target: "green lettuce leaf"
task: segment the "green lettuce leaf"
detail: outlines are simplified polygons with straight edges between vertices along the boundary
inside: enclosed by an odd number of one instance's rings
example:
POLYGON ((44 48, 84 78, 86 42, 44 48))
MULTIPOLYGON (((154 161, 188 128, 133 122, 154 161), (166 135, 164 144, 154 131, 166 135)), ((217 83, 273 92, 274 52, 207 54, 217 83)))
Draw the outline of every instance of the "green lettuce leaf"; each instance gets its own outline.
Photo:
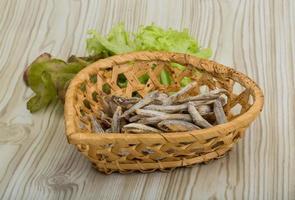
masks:
POLYGON ((38 84, 38 89, 36 90, 35 88, 36 95, 31 98, 27 103, 27 107, 31 112, 35 112, 42 108, 43 107, 47 106, 52 100, 56 98, 56 90, 53 82, 49 73, 45 71, 43 71, 40 77, 40 84, 38 84))
POLYGON ((86 66, 91 63, 86 59, 80 58, 73 56, 69 58, 68 62, 63 61, 58 59, 52 58, 49 54, 45 53, 38 57, 26 70, 24 74, 24 79, 28 86, 32 89, 35 94, 27 103, 27 107, 31 112, 35 112, 48 105, 52 101, 58 97, 62 100, 64 100, 64 96, 69 83, 72 78, 82 69, 86 66))
POLYGON ((183 71, 187 68, 186 67, 180 64, 176 63, 172 63, 174 62, 170 63, 172 67, 176 68, 182 71, 183 71))
POLYGON ((181 81, 180 82, 181 87, 184 87, 193 81, 188 77, 183 77, 181 81))
POLYGON ((201 58, 209 58, 212 54, 211 49, 201 49, 195 39, 191 37, 187 29, 180 31, 175 30, 170 28, 166 30, 153 24, 148 26, 143 26, 139 28, 138 32, 134 33, 132 38, 130 36, 131 34, 126 31, 123 23, 119 23, 119 24, 113 27, 108 36, 105 37, 98 33, 94 29, 88 32, 90 37, 87 40, 87 48, 88 52, 92 55, 99 54, 111 55, 125 53, 135 51, 163 51, 183 53, 194 55, 201 58))
POLYGON ((205 48, 200 50, 196 53, 192 55, 196 55, 194 56, 201 58, 206 58, 204 59, 208 58, 212 56, 212 50, 209 48, 205 48))
POLYGON ((91 36, 87 40, 87 49, 90 54, 94 55, 102 53, 111 55, 125 53, 130 52, 136 50, 132 47, 132 43, 129 38, 129 33, 125 31, 124 24, 120 23, 114 27, 113 28, 110 32, 108 36, 109 37, 104 37, 100 34, 93 30, 91 30, 87 33, 91 36))
POLYGON ((139 82, 142 84, 146 84, 150 78, 148 74, 146 73, 142 75, 143 76, 138 77, 139 82))
POLYGON ((197 52, 198 50, 198 43, 191 37, 190 36, 187 30, 181 31, 177 31, 170 28, 170 29, 165 30, 153 24, 145 27, 141 27, 138 33, 136 34, 135 39, 136 49, 139 50, 148 50, 167 51, 183 53, 188 53, 193 54, 197 52))
POLYGON ((168 71, 164 69, 162 69, 160 73, 160 83, 167 86, 171 84, 172 80, 170 73, 168 71))

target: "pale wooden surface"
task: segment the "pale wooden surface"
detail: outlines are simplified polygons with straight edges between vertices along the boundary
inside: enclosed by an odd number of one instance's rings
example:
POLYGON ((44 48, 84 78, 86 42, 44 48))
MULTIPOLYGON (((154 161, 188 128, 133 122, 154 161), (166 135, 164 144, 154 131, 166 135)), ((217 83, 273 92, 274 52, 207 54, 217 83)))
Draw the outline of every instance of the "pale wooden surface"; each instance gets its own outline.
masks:
POLYGON ((0 0, 0 157, 0 199, 212 199, 295 199, 295 82, 295 61, 295 0, 197 0, 193 1, 151 0, 140 1, 132 0, 116 1, 102 0, 0 0), (206 165, 176 170, 170 173, 134 174, 125 175, 115 174, 108 176, 96 172, 81 154, 72 146, 68 145, 64 133, 63 115, 62 105, 57 103, 32 116, 25 108, 25 103, 32 94, 25 86, 22 80, 23 68, 39 54, 46 51, 63 58, 71 54, 85 55, 85 45, 86 31, 93 27, 105 34, 117 21, 125 21, 128 30, 135 30, 139 25, 154 22, 165 27, 183 28, 187 27, 203 46, 209 46, 215 51, 213 59, 246 73, 260 84, 265 93, 265 108, 259 119, 250 128, 242 141, 224 158, 206 165))

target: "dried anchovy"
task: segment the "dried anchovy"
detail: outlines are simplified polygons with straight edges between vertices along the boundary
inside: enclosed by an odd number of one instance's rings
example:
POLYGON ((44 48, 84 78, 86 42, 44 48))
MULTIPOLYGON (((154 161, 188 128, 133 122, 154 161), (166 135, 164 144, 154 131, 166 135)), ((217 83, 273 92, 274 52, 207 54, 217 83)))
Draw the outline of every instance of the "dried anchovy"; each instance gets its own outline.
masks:
POLYGON ((179 112, 183 111, 187 109, 187 104, 171 105, 158 105, 150 104, 152 105, 145 106, 144 109, 151 110, 159 111, 163 112, 172 113, 179 112))
POLYGON ((100 121, 101 121, 105 124, 107 125, 111 125, 112 118, 111 118, 103 112, 99 112, 100 116, 99 115, 100 121))
POLYGON ((145 125, 137 123, 131 123, 126 125, 121 129, 125 132, 134 133, 145 133, 149 132, 160 133, 161 131, 155 128, 145 125))
POLYGON ((154 101, 154 99, 158 97, 159 92, 158 91, 154 91, 148 94, 142 99, 139 102, 135 104, 129 109, 124 112, 121 117, 125 117, 135 111, 135 110, 143 107, 154 101))
POLYGON ((162 130, 166 132, 181 132, 186 131, 197 130, 201 128, 197 126, 189 122, 188 122, 181 120, 165 120, 159 123, 158 122, 158 127, 162 130))
POLYGON ((104 133, 104 131, 100 124, 94 116, 92 116, 90 117, 91 121, 92 132, 99 133, 104 133))
POLYGON ((114 115, 115 111, 116 112, 118 105, 110 98, 109 97, 108 101, 110 109, 111 115, 114 115))
POLYGON ((137 97, 126 98, 124 97, 116 96, 112 96, 111 98, 114 103, 115 101, 115 103, 123 108, 128 108, 134 104, 138 103, 141 99, 137 97))
MULTIPOLYGON (((120 131, 123 127, 123 126, 127 125, 125 124, 131 123, 124 118, 120 118, 120 131)), ((122 113, 121 112, 121 114, 122 114, 122 113)))
POLYGON ((160 122, 160 121, 167 120, 180 120, 192 122, 192 119, 190 115, 188 114, 168 114, 164 115, 154 117, 146 118, 145 118, 138 121, 137 123, 146 124, 156 124, 160 122))
POLYGON ((99 99, 101 103, 103 112, 108 114, 111 115, 112 113, 111 114, 111 109, 109 104, 107 100, 106 101, 107 96, 103 95, 98 97, 101 97, 99 99))
POLYGON ((223 97, 221 96, 217 99, 219 99, 223 107, 226 103, 226 99, 223 97))
POLYGON ((137 115, 135 115, 131 117, 127 120, 130 122, 135 122, 143 118, 141 117, 143 116, 137 115))
POLYGON ((186 86, 181 89, 177 92, 170 96, 169 97, 167 100, 167 104, 171 104, 176 101, 176 99, 180 97, 181 96, 186 93, 197 85, 197 82, 193 81, 195 82, 192 82, 186 86))
POLYGON ((110 116, 112 116, 116 109, 118 105, 114 102, 110 96, 107 96, 103 95, 101 96, 100 97, 100 101, 102 105, 102 108, 103 112, 110 116))
POLYGON ((169 104, 168 101, 169 96, 165 93, 159 93, 158 97, 154 99, 156 100, 153 101, 154 104, 161 105, 165 105, 169 104))
POLYGON ((213 111, 213 110, 210 105, 204 105, 206 104, 197 106, 197 108, 198 112, 202 115, 206 115, 214 112, 213 111))
POLYGON ((218 124, 222 124, 227 122, 227 119, 223 109, 222 103, 222 99, 220 98, 218 98, 214 103, 214 111, 217 123, 218 124))
POLYGON ((153 117, 158 116, 165 115, 168 113, 152 110, 140 109, 136 109, 138 110, 135 110, 136 114, 141 116, 148 117, 153 117))
POLYGON ((209 93, 210 89, 207 85, 201 85, 199 88, 199 90, 200 94, 209 93))
POLYGON ((189 102, 188 103, 188 111, 192 117, 193 122, 197 125, 201 127, 206 128, 212 127, 212 125, 202 117, 195 107, 193 103, 189 102))
POLYGON ((221 94, 225 94, 229 92, 228 91, 224 89, 216 89, 211 91, 210 91, 207 93, 200 94, 196 96, 188 97, 184 99, 176 101, 178 102, 176 103, 184 103, 189 101, 193 101, 208 100, 213 100, 218 98, 221 94))
MULTIPOLYGON (((179 112, 187 110, 188 106, 187 103, 183 103, 185 104, 173 105, 149 105, 144 107, 144 109, 151 110, 161 111, 163 112, 172 113, 179 112)), ((208 101, 193 101, 192 103, 196 106, 202 105, 211 104, 215 102, 215 100, 212 100, 208 101)))
POLYGON ((119 133, 120 131, 120 119, 121 121, 120 117, 122 113, 122 108, 119 106, 117 106, 117 108, 115 112, 114 113, 112 120, 111 129, 113 133, 119 133))
MULTIPOLYGON (((223 89, 218 89, 187 98, 182 96, 198 84, 194 82, 170 96, 164 93, 157 91, 150 92, 143 98, 129 98, 117 96, 100 96, 103 113, 101 110, 98 119, 100 124, 96 121, 105 132, 120 133, 120 132, 139 133, 155 132, 156 133, 163 131, 168 132, 186 131, 212 127, 212 124, 225 123, 227 120, 223 110, 223 106, 226 102, 226 99, 222 95, 227 93, 227 91, 223 89), (158 126, 161 130, 154 127, 158 126)), ((98 126, 91 125, 92 129, 98 126)))

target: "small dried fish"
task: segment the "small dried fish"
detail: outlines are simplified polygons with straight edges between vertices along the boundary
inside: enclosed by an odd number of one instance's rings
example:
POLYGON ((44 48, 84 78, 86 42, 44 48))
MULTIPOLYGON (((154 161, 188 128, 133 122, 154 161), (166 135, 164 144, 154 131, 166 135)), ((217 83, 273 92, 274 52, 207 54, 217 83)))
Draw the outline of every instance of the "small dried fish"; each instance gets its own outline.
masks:
POLYGON ((199 92, 200 94, 209 93, 210 89, 207 85, 201 85, 199 88, 199 92))
MULTIPOLYGON (((183 103, 185 104, 173 105, 154 105, 152 104, 144 107, 144 109, 150 110, 154 110, 163 112, 172 113, 179 112, 187 110, 188 106, 187 103, 183 103)), ((196 106, 211 104, 215 102, 215 100, 210 100, 208 101, 193 101, 192 103, 196 106)))
POLYGON ((161 105, 166 105, 168 104, 169 96, 165 93, 159 93, 158 97, 154 99, 156 100, 153 101, 154 104, 161 105))
POLYGON ((152 110, 140 109, 136 109, 138 110, 135 110, 136 114, 141 116, 148 117, 152 117, 164 115, 168 114, 163 112, 152 110))
POLYGON ((152 132, 154 133, 167 132, 188 131, 203 128, 208 128, 216 124, 225 123, 227 120, 222 106, 226 103, 227 96, 226 98, 227 91, 223 89, 218 89, 210 91, 208 87, 208 91, 192 97, 186 97, 186 94, 198 84, 193 82, 170 96, 165 93, 157 91, 150 92, 143 98, 139 98, 135 97, 129 98, 112 95, 99 95, 100 105, 97 110, 100 110, 98 119, 95 118, 91 119, 91 129, 95 132, 107 132, 118 133, 122 132, 135 133, 145 133, 152 132), (159 129, 155 128, 157 125, 159 129))
POLYGON ((111 111, 108 101, 105 99, 108 98, 107 96, 103 95, 99 95, 99 101, 100 101, 102 106, 102 110, 103 112, 108 114, 110 115, 112 114, 111 111))
POLYGON ((178 98, 184 94, 186 93, 197 85, 197 82, 193 81, 195 82, 192 82, 181 89, 177 92, 170 96, 169 97, 167 100, 167 104, 165 105, 169 105, 176 101, 177 99, 178 98))
POLYGON ((156 133, 160 133, 161 131, 155 128, 145 125, 137 123, 131 123, 126 125, 121 129, 126 133, 145 133, 149 132, 156 133))
POLYGON ((222 105, 222 106, 226 105, 227 101, 224 97, 220 96, 219 99, 222 105))
MULTIPOLYGON (((121 131, 122 127, 131 122, 128 121, 124 118, 120 118, 120 129, 121 131)), ((121 114, 122 114, 122 113, 121 112, 121 114)))
POLYGON ((119 133, 120 131, 120 119, 121 121, 120 117, 122 113, 122 108, 119 106, 117 106, 116 111, 114 113, 112 120, 111 129, 113 133, 119 133))
POLYGON ((204 128, 208 128, 213 126, 212 125, 202 117, 195 107, 193 103, 189 102, 188 103, 188 111, 190 114, 194 123, 199 126, 204 128))
POLYGON ((140 100, 141 99, 137 97, 133 97, 129 98, 117 96, 113 95, 111 98, 114 103, 115 101, 115 103, 123 108, 128 108, 134 104, 138 103, 140 100))
POLYGON ((104 112, 100 111, 98 114, 98 119, 100 122, 100 123, 104 130, 111 127, 112 118, 111 118, 106 114, 104 112))
POLYGON ((137 123, 146 124, 156 124, 160 122, 160 121, 167 120, 180 120, 192 122, 192 119, 190 115, 188 114, 165 114, 167 115, 162 115, 148 118, 144 118, 138 121, 137 123))
POLYGON ((114 114, 118 106, 110 97, 108 101, 109 104, 111 115, 115 115, 114 114))
POLYGON ((202 115, 204 115, 208 114, 213 113, 213 110, 210 105, 204 105, 206 104, 197 106, 197 108, 198 112, 202 115))
POLYGON ((96 116, 92 116, 90 117, 91 121, 91 124, 92 132, 97 133, 104 133, 104 131, 100 124, 95 117, 96 116))
POLYGON ((101 111, 100 113, 99 111, 100 117, 99 115, 100 120, 106 124, 111 125, 112 117, 111 119, 108 115, 101 111))
POLYGON ((162 130, 166 132, 176 132, 180 131, 181 132, 186 131, 197 130, 201 128, 197 126, 189 122, 188 122, 181 120, 165 120, 159 123, 158 122, 158 127, 162 130))
POLYGON ((159 92, 158 91, 154 91, 148 94, 142 99, 137 103, 133 105, 130 109, 126 110, 121 116, 121 117, 125 117, 132 113, 133 112, 137 109, 141 108, 145 106, 154 101, 154 99, 158 97, 159 92))
POLYGON ((223 109, 222 103, 222 99, 220 98, 218 98, 214 103, 214 111, 217 123, 218 124, 222 124, 227 122, 227 119, 223 109))
POLYGON ((105 113, 110 116, 112 116, 116 109, 118 105, 114 102, 110 96, 102 95, 98 97, 100 98, 99 99, 102 105, 103 111, 105 113))
POLYGON ((143 116, 137 115, 135 115, 131 117, 127 120, 130 122, 135 122, 143 118, 141 117, 143 116))
POLYGON ((212 100, 216 99, 222 94, 227 94, 228 92, 227 90, 223 89, 217 89, 210 91, 207 93, 200 94, 196 96, 188 97, 184 99, 178 100, 177 103, 184 103, 189 101, 193 101, 208 100, 212 100))
POLYGON ((187 109, 187 104, 171 105, 158 105, 150 104, 152 105, 145 106, 144 109, 151 110, 159 111, 163 112, 172 113, 179 112, 183 111, 187 109))

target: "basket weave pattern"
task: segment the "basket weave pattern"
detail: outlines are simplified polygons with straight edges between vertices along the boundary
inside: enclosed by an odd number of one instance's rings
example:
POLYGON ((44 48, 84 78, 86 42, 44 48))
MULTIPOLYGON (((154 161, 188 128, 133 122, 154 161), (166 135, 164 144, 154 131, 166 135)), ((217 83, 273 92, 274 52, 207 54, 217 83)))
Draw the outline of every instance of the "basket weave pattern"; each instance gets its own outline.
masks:
MULTIPOLYGON (((66 133, 69 143, 76 145, 79 151, 89 158, 89 159, 98 170, 108 174, 117 171, 124 173, 135 171, 147 172, 157 170, 167 170, 182 166, 189 166, 196 163, 202 163, 222 156, 231 149, 238 139, 242 137, 246 129, 260 112, 263 106, 263 95, 256 83, 243 74, 212 61, 206 60, 183 54, 156 52, 135 52, 131 53, 115 56, 95 62, 81 71, 71 82, 66 95, 65 110, 66 133), (155 89, 167 92, 177 91, 180 87, 179 81, 184 77, 189 77, 197 82, 198 86, 207 85, 210 89, 221 88, 228 90, 227 103, 224 108, 229 122, 225 124, 215 126, 208 129, 177 133, 148 134, 125 134, 107 133, 103 134, 91 133, 91 123, 86 116, 97 115, 102 106, 96 101, 96 96, 102 93, 104 86, 110 87, 110 93, 127 97, 131 97, 135 92, 142 96, 155 89), (158 78, 162 68, 172 73, 172 84, 168 86, 162 85, 158 78), (120 74, 124 74, 128 82, 127 87, 122 88, 117 85, 117 79, 120 74), (169 66, 172 61, 187 66, 184 71, 169 66), (146 84, 141 84, 137 78, 147 73, 150 78, 146 84), (235 93, 235 86, 240 87, 239 93, 235 93), (239 105, 240 109, 234 112, 234 108, 239 105)), ((191 96, 198 93, 198 89, 191 92, 191 96)))

